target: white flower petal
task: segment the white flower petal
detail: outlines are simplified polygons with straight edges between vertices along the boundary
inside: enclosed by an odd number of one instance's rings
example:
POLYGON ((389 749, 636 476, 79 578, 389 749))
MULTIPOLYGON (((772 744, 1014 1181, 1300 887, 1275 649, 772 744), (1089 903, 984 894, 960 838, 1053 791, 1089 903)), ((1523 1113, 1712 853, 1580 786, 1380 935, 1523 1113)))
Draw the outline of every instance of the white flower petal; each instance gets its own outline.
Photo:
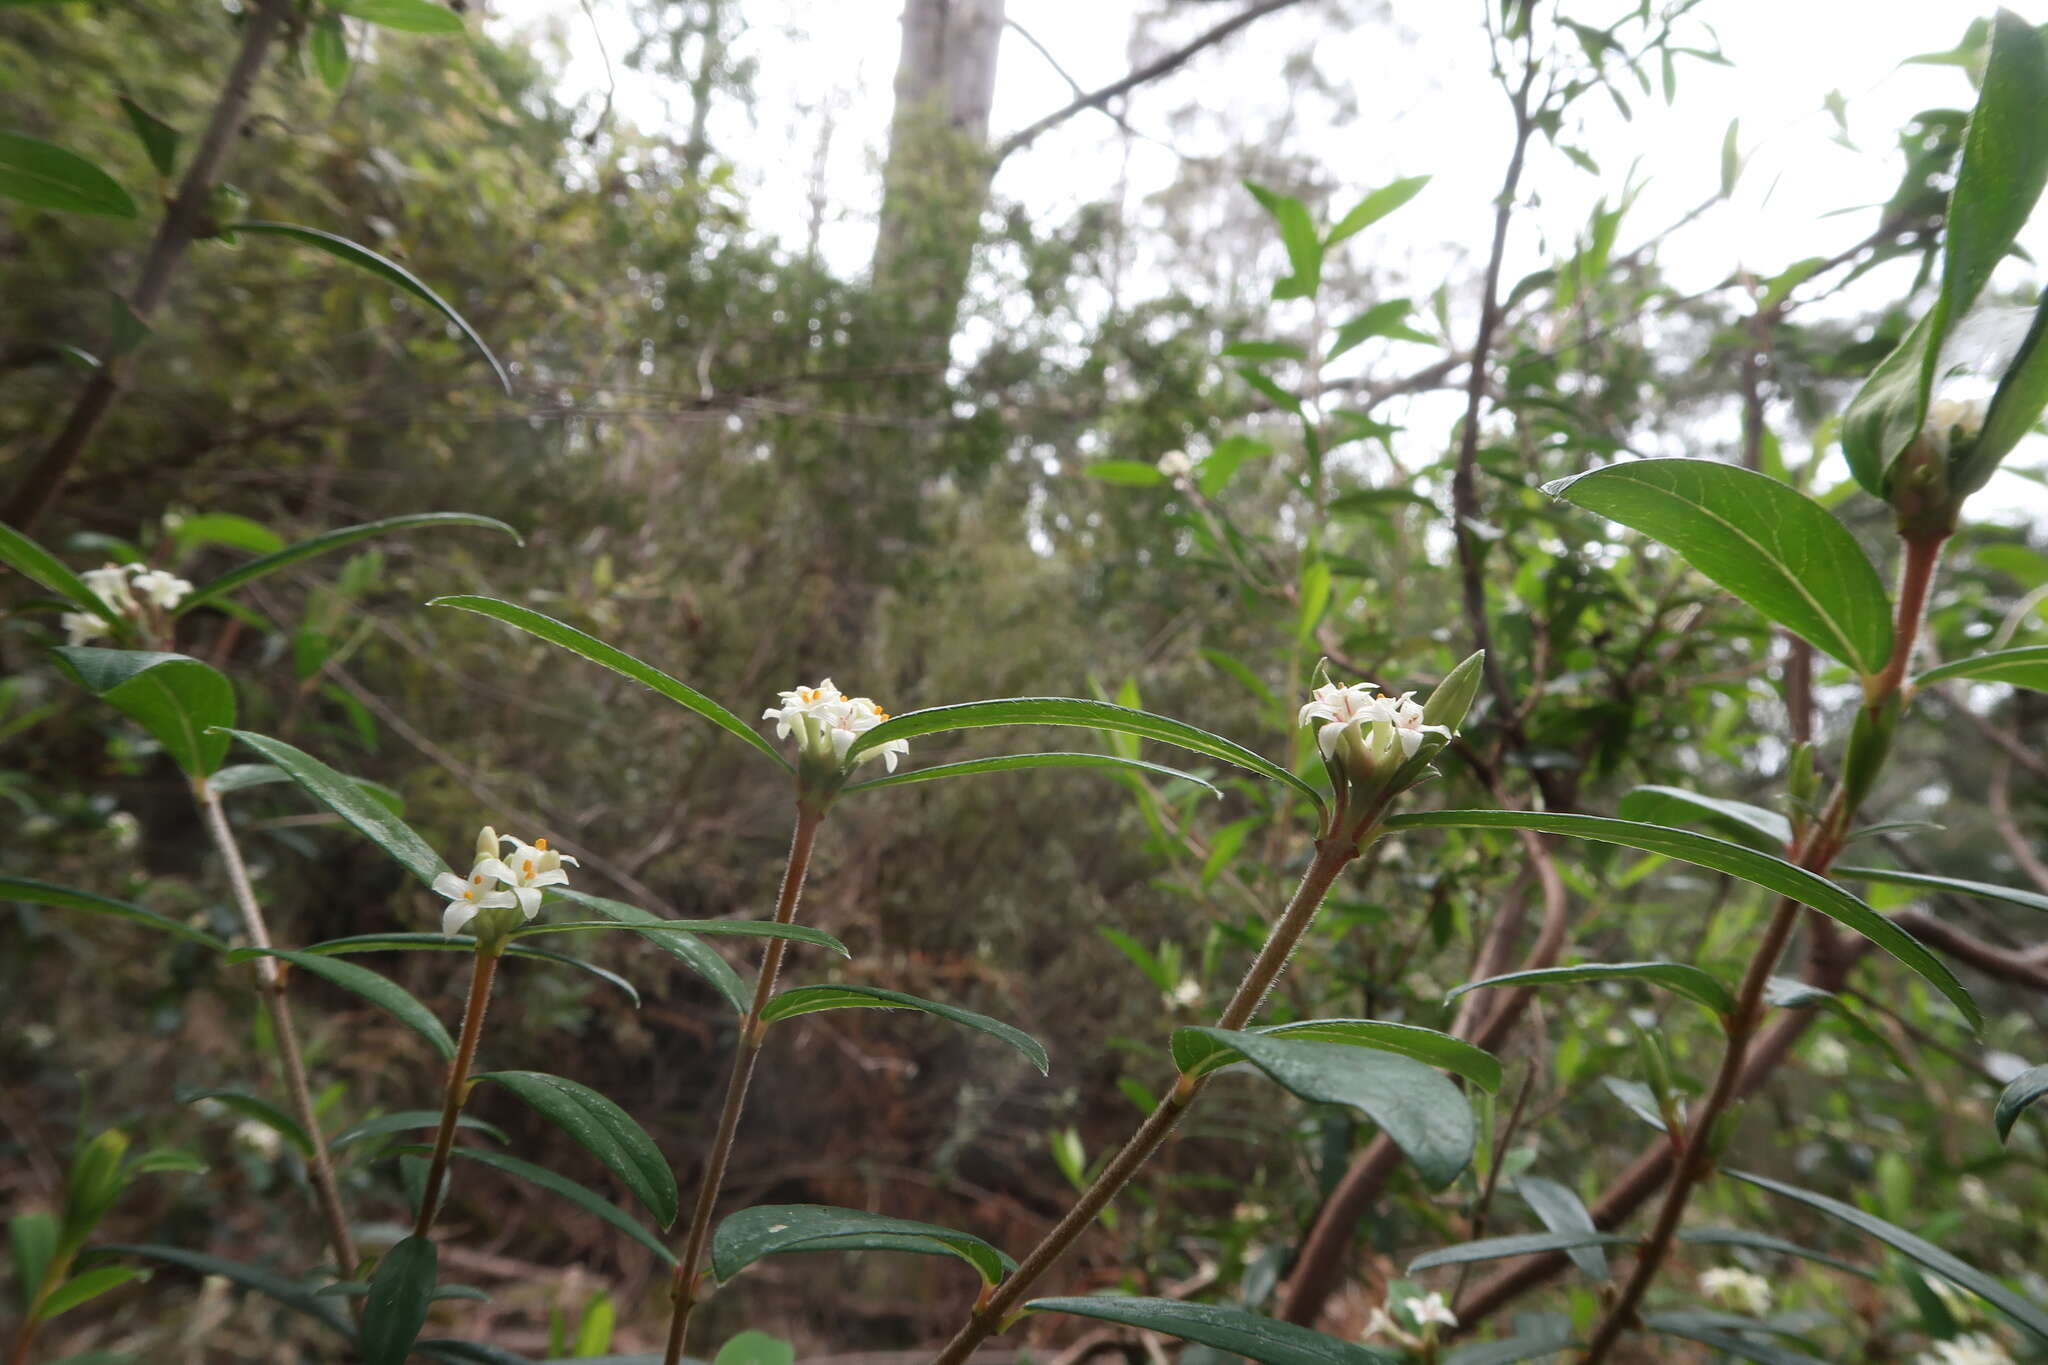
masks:
POLYGON ((459 899, 451 901, 444 913, 442 928, 444 936, 455 936, 478 914, 478 906, 459 899))

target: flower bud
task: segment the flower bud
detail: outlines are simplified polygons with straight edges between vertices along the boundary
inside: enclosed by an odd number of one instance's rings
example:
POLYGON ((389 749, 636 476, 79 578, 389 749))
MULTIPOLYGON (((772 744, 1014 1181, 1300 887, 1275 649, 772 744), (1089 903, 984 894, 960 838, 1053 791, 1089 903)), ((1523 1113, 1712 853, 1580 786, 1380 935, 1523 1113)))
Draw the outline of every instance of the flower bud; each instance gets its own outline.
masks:
POLYGON ((500 848, 500 838, 493 827, 487 825, 481 828, 477 837, 475 848, 475 859, 496 858, 500 848))
POLYGON ((1483 649, 1474 652, 1453 668, 1430 694, 1423 705, 1423 724, 1441 727, 1454 734, 1459 730, 1476 695, 1482 678, 1485 655, 1483 649))

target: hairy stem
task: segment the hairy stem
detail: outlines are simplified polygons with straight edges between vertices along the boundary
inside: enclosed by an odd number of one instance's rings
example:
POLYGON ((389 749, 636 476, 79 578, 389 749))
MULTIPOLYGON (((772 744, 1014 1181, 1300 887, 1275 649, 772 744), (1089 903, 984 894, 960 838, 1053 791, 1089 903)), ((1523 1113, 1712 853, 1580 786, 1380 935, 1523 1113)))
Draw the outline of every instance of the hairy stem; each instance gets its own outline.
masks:
MULTIPOLYGON (((1150 1116, 1098 1174, 1087 1190, 987 1300, 976 1307, 968 1320, 935 1360, 935 1365, 961 1365, 984 1340, 1000 1331, 1039 1278, 1064 1254, 1165 1141, 1202 1088, 1206 1080, 1183 1074, 1150 1116)), ((1343 868, 1357 855, 1363 834, 1377 818, 1378 808, 1353 829, 1337 827, 1317 844, 1316 853, 1296 891, 1218 1021, 1219 1029, 1241 1029, 1255 1014, 1343 868)))
MULTIPOLYGON (((308 1162, 317 1201, 340 1280, 352 1279, 357 1260, 327 1148, 315 1113, 304 1062, 285 993, 285 977, 276 959, 266 956, 255 959, 260 991, 271 1021, 291 1110, 311 1145, 308 1162)), ((271 945, 267 926, 238 845, 230 827, 219 795, 203 782, 194 785, 210 833, 220 851, 251 945, 268 949, 271 945)))
MULTIPOLYGON (((710 1227, 744 1107, 745 1098, 765 1035, 762 1014, 773 994, 788 940, 777 938, 768 941, 751 1007, 744 1019, 715 1136, 701 1179, 684 1250, 674 1275, 672 1316, 664 1357, 665 1365, 677 1365, 681 1359, 690 1319, 700 1297, 698 1279, 710 1235, 710 1227)), ((823 810, 800 803, 774 917, 777 924, 793 923, 823 810)))
POLYGON ((423 1237, 430 1232, 438 1212, 460 1114, 466 1098, 468 1079, 476 1054, 500 951, 480 943, 474 953, 474 965, 458 1047, 449 1067, 440 1123, 415 1225, 415 1235, 423 1237))

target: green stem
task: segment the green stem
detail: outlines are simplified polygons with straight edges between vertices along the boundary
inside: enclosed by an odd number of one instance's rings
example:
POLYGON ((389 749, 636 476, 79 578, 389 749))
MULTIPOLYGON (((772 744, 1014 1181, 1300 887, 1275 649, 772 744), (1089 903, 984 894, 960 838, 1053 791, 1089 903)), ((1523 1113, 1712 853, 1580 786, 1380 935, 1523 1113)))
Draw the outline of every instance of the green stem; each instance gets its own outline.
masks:
POLYGON ((449 1067, 442 1114, 414 1230, 416 1236, 426 1237, 436 1219, 460 1115, 466 1097, 469 1076, 477 1050, 502 943, 497 948, 480 942, 475 950, 473 970, 458 1047, 449 1067))
MULTIPOLYGON (((664 1357, 665 1365, 679 1365, 692 1314, 700 1297, 698 1279, 710 1234, 710 1225, 722 1187, 749 1085, 766 1033, 761 1016, 773 994, 788 941, 779 937, 768 941, 751 1006, 745 1016, 715 1136, 700 1183, 684 1250, 674 1275, 672 1316, 664 1357)), ((794 921, 823 809, 800 803, 774 917, 776 924, 789 924, 794 921)))

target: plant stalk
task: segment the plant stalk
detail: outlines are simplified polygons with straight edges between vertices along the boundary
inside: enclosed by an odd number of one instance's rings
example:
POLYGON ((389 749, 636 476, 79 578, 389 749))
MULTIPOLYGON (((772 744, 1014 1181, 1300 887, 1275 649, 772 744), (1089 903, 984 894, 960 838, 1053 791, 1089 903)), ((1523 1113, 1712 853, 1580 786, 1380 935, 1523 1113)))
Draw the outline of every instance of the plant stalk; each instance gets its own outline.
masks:
MULTIPOLYGON (((265 956, 255 959, 260 990, 277 1042, 281 1068, 292 1112, 311 1144, 308 1162, 315 1193, 339 1280, 353 1279, 357 1259, 324 1137, 318 1124, 303 1058, 285 993, 285 977, 276 959, 265 956)), ((219 794, 201 780, 194 787, 209 830, 220 852, 252 946, 268 949, 272 943, 241 852, 229 825, 219 794)))
MULTIPOLYGON (((710 1228, 743 1111, 745 1098, 765 1037, 762 1015, 772 996, 789 940, 775 937, 767 942, 753 1000, 743 1022, 716 1133, 701 1180, 682 1256, 674 1274, 672 1318, 664 1355, 665 1365, 679 1365, 692 1313, 699 1299, 699 1273, 709 1241, 710 1228)), ((777 924, 794 922, 823 809, 800 802, 774 917, 777 924)))
MULTIPOLYGON (((986 1302, 977 1306, 961 1329, 936 1358, 933 1365, 962 1365, 984 1340, 1001 1331, 1036 1281, 1076 1242, 1108 1204, 1159 1149, 1206 1083, 1206 1078, 1182 1075, 1149 1117, 1098 1174, 1089 1187, 986 1302)), ((1341 871, 1357 854, 1366 834, 1376 822, 1383 804, 1376 802, 1370 815, 1348 830, 1339 826, 1319 842, 1301 883, 1216 1024, 1223 1029, 1239 1030, 1255 1015, 1341 871)))
POLYGON ((460 1113, 466 1099, 468 1080, 479 1043, 500 951, 480 943, 474 953, 474 965, 458 1047, 449 1067, 442 1114, 413 1234, 427 1237, 436 1218, 450 1160, 460 1113))

